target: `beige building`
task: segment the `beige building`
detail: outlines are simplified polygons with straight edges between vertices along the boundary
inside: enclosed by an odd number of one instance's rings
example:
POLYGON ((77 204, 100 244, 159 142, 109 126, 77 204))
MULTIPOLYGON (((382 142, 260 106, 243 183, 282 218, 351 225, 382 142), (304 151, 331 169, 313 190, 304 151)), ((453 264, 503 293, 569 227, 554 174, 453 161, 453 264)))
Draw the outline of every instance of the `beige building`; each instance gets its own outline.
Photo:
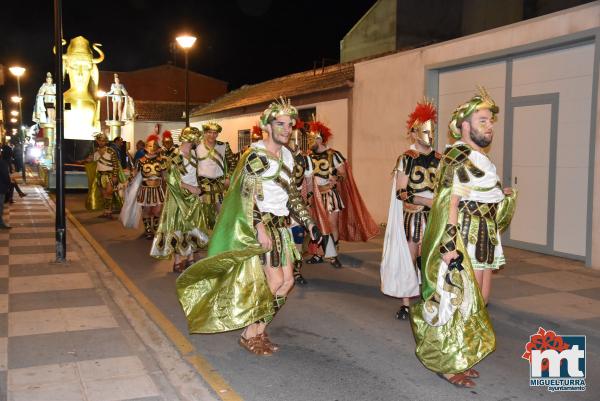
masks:
POLYGON ((242 88, 226 95, 192 114, 193 126, 212 118, 218 118, 224 127, 223 137, 235 150, 240 132, 250 129, 267 103, 280 95, 289 97, 304 110, 316 110, 318 117, 330 125, 335 135, 331 145, 347 155, 363 197, 376 221, 384 222, 387 216, 392 169, 396 159, 408 146, 405 123, 408 114, 424 95, 434 99, 439 108, 438 150, 442 150, 448 141, 447 124, 452 109, 475 93, 476 85, 484 85, 500 105, 501 111, 489 153, 496 165, 504 185, 515 185, 520 191, 519 205, 512 226, 502 239, 507 245, 585 261, 587 265, 600 268, 600 134, 598 87, 600 44, 600 1, 591 3, 494 29, 420 48, 328 67, 322 71, 309 71, 242 88))
POLYGON ((408 147, 404 125, 405 117, 424 93, 434 99, 439 107, 438 148, 442 150, 447 140, 446 127, 452 108, 471 96, 477 85, 485 85, 500 105, 501 112, 490 154, 497 166, 505 185, 514 185, 520 189, 519 205, 512 225, 504 240, 507 245, 583 260, 590 265, 600 269, 600 171, 598 105, 600 2, 593 3, 434 45, 356 63, 352 101, 352 140, 350 146, 355 175, 366 202, 377 221, 384 221, 388 205, 387 192, 390 184, 388 175, 398 154, 408 147))

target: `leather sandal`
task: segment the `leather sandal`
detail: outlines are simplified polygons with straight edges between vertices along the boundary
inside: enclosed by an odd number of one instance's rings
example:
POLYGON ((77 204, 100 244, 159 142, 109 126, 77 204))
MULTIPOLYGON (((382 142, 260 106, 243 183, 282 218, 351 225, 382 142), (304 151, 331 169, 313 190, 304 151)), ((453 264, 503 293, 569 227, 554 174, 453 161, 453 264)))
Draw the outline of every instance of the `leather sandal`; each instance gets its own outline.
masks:
POLYGON ((474 388, 476 385, 474 381, 473 381, 463 373, 454 374, 448 378, 442 374, 438 372, 438 376, 452 384, 457 387, 468 388, 474 388))
POLYGON ((262 332, 264 333, 258 335, 262 340, 264 345, 273 352, 277 352, 280 348, 278 344, 271 342, 270 338, 266 332, 262 332))
POLYGON ((239 345, 251 353, 262 356, 271 356, 273 352, 268 348, 266 346, 260 336, 257 336, 246 339, 242 335, 239 340, 239 345))
POLYGON ((309 264, 318 264, 323 263, 323 259, 322 257, 317 255, 313 255, 310 259, 306 260, 306 263, 309 264))
POLYGON ((473 368, 471 368, 462 373, 467 377, 470 378, 479 378, 480 376, 479 372, 473 368))

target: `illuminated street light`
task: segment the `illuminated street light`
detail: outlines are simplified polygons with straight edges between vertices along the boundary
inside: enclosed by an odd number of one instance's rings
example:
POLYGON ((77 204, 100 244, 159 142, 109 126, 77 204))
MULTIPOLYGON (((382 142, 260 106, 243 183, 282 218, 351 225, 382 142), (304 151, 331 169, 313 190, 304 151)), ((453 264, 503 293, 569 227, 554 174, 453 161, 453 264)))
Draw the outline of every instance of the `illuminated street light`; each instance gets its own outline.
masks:
POLYGON ((196 37, 188 35, 181 35, 176 38, 177 43, 178 41, 179 46, 183 48, 185 57, 185 107, 186 127, 190 126, 189 125, 189 75, 188 54, 188 50, 193 46, 196 41, 196 37))
POLYGON ((12 97, 10 98, 13 103, 20 103, 22 99, 20 96, 12 95, 14 96, 10 96, 12 97))
MULTIPOLYGON (((16 77, 17 81, 17 93, 19 108, 19 113, 20 125, 22 125, 22 100, 20 86, 20 77, 23 76, 26 70, 25 68, 18 66, 13 66, 9 68, 10 73, 16 77)), ((22 127, 20 136, 22 147, 22 174, 23 182, 26 183, 25 143, 25 133, 22 127)))
POLYGON ((11 110, 10 112, 11 116, 15 117, 19 115, 19 112, 15 110, 11 110))
POLYGON ((13 123, 17 123, 18 121, 18 119, 13 117, 13 118, 10 119, 10 122, 13 123))
POLYGON ((98 90, 96 93, 96 95, 98 98, 102 98, 106 96, 106 92, 102 90, 98 90))

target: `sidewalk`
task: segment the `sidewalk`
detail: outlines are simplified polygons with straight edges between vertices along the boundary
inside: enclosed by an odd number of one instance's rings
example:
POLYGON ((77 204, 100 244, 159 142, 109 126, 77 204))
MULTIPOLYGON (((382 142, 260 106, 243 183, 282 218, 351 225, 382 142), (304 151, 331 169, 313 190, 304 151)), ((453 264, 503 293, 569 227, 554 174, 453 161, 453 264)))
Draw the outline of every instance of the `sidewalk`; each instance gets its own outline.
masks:
MULTIPOLYGON (((492 289, 488 308, 493 320, 507 322, 517 325, 534 324, 568 334, 584 334, 594 336, 600 339, 600 270, 585 267, 583 262, 545 255, 509 247, 504 247, 507 263, 503 268, 495 272, 492 277, 492 289)), ((369 273, 379 276, 380 261, 383 244, 383 237, 379 236, 367 243, 353 243, 350 248, 348 243, 342 243, 340 260, 346 267, 370 267, 369 273)))
POLYGON ((69 401, 73 400, 98 401, 119 400, 142 401, 211 400, 215 399, 193 371, 147 317, 74 228, 68 224, 68 263, 55 264, 54 204, 39 186, 23 184, 22 189, 29 195, 24 198, 15 198, 16 202, 5 209, 5 222, 11 225, 13 229, 0 231, 0 400, 29 401, 69 401))

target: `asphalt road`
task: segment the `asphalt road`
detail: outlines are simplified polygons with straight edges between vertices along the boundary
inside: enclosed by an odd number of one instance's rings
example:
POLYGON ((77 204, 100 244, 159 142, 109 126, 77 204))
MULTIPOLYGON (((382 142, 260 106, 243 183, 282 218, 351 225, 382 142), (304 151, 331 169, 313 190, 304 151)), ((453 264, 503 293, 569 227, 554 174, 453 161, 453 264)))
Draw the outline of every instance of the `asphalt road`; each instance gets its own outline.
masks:
MULTIPOLYGON (((378 238, 368 243, 342 245, 344 269, 336 270, 327 265, 305 265, 304 275, 310 283, 302 287, 296 286, 283 309, 275 318, 269 329, 270 337, 283 347, 272 357, 258 357, 250 354, 237 344, 240 331, 221 334, 187 336, 196 348, 246 401, 319 401, 472 400, 498 401, 527 400, 599 400, 600 364, 598 358, 599 332, 587 333, 587 391, 580 393, 551 393, 542 388, 529 388, 529 364, 521 358, 525 343, 543 321, 536 314, 507 311, 494 304, 493 297, 489 308, 497 335, 497 350, 477 366, 481 374, 475 389, 457 389, 422 366, 414 354, 414 341, 408 321, 397 321, 394 316, 399 305, 398 300, 382 295, 379 289, 379 260, 383 239, 378 238)), ((67 207, 106 250, 134 282, 183 333, 187 333, 185 319, 175 294, 175 274, 171 273, 171 262, 155 260, 148 255, 151 242, 142 238, 141 231, 125 230, 117 220, 109 221, 98 218, 99 213, 89 213, 84 210, 85 194, 68 194, 67 207)), ((561 332, 578 335, 576 330, 562 324, 561 332)))

